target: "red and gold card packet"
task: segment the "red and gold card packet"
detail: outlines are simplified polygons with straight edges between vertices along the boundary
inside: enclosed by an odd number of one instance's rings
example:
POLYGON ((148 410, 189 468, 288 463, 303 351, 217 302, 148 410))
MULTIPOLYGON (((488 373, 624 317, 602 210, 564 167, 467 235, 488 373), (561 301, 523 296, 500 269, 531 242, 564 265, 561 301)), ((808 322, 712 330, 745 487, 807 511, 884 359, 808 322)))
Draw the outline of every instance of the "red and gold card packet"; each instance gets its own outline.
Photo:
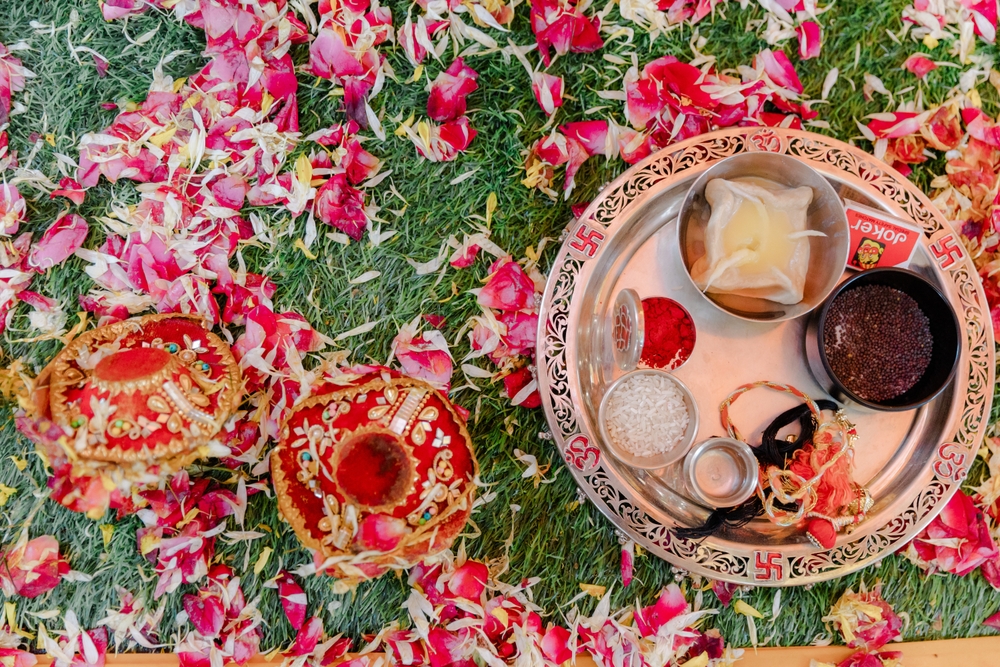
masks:
POLYGON ((866 270, 878 267, 907 267, 923 230, 909 222, 881 211, 848 200, 845 205, 850 233, 850 250, 846 267, 857 270, 866 270))

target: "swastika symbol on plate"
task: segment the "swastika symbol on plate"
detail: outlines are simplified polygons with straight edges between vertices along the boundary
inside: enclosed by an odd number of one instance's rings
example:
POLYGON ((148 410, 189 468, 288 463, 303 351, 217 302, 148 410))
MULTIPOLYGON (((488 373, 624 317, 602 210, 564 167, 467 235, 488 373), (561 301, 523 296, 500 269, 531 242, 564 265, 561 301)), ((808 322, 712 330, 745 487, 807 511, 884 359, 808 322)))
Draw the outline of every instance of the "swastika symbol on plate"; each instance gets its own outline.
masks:
POLYGON ((577 228, 569 245, 569 247, 583 254, 588 258, 594 257, 607 235, 599 231, 589 228, 585 223, 581 223, 577 228))
POLYGON ((757 581, 782 581, 784 572, 784 563, 781 554, 776 552, 766 552, 756 551, 754 563, 754 579, 757 581))
POLYGON ((953 264, 962 260, 963 256, 962 248, 958 243, 954 235, 949 233, 936 241, 929 246, 931 252, 934 256, 940 268, 943 270, 950 268, 953 264))

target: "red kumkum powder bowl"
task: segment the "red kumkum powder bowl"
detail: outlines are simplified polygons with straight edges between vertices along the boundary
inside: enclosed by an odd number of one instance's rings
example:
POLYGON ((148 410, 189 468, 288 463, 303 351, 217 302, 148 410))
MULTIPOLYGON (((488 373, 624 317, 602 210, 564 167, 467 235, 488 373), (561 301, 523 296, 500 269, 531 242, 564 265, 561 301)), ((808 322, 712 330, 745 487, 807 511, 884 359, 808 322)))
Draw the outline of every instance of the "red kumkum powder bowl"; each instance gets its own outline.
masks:
POLYGON ((640 360, 646 367, 668 370, 674 370, 687 361, 693 351, 696 339, 696 332, 694 322, 687 310, 674 300, 664 297, 651 297, 642 300, 644 323, 644 341, 640 360))

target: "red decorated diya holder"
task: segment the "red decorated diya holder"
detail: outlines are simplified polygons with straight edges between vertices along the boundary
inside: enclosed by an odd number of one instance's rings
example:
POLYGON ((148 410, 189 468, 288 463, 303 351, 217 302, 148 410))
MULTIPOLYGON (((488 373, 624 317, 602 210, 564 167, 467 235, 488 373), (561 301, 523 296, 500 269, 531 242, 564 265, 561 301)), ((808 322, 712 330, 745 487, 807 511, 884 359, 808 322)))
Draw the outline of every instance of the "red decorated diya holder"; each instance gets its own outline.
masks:
POLYGON ((193 316, 166 314, 134 318, 88 331, 73 340, 49 363, 36 380, 29 413, 18 419, 18 428, 34 441, 53 469, 53 496, 67 507, 100 517, 106 507, 126 497, 133 486, 154 484, 198 459, 222 453, 213 449, 213 439, 242 400, 240 369, 228 346, 193 316))
POLYGON ((282 429, 279 445, 271 455, 271 469, 281 515, 292 525, 301 543, 315 552, 317 571, 332 575, 348 585, 380 575, 390 569, 403 569, 451 546, 464 527, 472 509, 478 465, 464 421, 445 397, 424 382, 382 370, 360 377, 347 387, 331 385, 319 389, 292 412, 282 429))

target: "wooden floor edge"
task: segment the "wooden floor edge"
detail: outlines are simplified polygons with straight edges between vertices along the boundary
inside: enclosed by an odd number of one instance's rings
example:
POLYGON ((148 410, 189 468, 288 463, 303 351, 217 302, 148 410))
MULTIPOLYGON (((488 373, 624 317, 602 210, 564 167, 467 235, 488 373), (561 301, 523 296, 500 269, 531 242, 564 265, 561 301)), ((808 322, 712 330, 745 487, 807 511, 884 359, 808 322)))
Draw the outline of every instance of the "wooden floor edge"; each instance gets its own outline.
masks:
MULTIPOLYGON (((1000 636, 900 643, 887 646, 885 650, 901 651, 903 655, 902 667, 995 667, 1000 664, 1000 636)), ((836 663, 848 657, 854 651, 842 646, 810 647, 774 647, 757 649, 747 648, 741 661, 737 663, 740 667, 809 667, 811 660, 836 663)), ((131 666, 142 667, 176 667, 179 663, 173 654, 138 654, 132 653, 112 654, 107 655, 107 665, 115 667, 131 666)), ((280 656, 269 662, 261 655, 247 663, 254 666, 281 664, 280 656)), ((576 661, 577 667, 593 667, 595 663, 589 656, 579 656, 576 661)), ((39 666, 51 665, 53 660, 39 655, 39 666)))

